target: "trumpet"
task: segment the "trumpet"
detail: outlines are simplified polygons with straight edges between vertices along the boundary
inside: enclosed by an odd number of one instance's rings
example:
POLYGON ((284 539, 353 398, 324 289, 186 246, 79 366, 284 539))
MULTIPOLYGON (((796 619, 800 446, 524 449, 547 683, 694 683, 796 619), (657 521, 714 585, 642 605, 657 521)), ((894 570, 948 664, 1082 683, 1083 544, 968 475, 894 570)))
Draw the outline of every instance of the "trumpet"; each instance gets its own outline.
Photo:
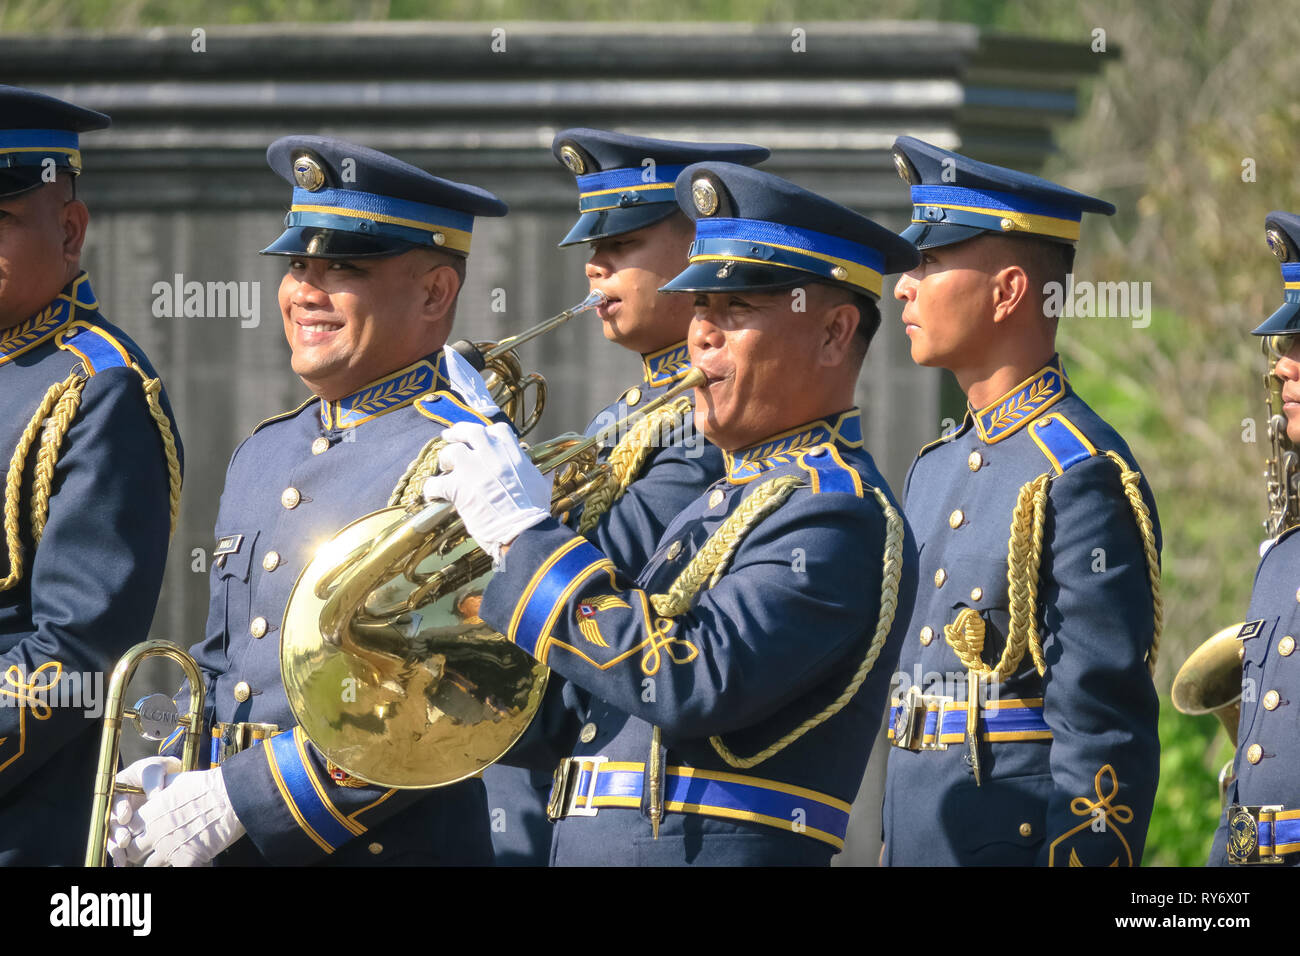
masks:
MULTIPOLYGON (((383 509, 348 525, 318 551, 297 580, 287 605, 281 632, 281 677, 290 708, 307 737, 332 764, 362 781, 390 788, 414 789, 444 786, 474 775, 504 755, 524 733, 541 703, 550 671, 483 622, 477 613, 493 566, 449 504, 435 502, 383 509)), ((589 437, 566 434, 528 449, 540 470, 553 473, 552 513, 563 516, 612 479, 610 466, 597 458, 598 447, 629 422, 658 410, 704 382, 705 374, 695 369, 676 386, 636 412, 589 437)))
POLYGON ((495 343, 461 340, 451 345, 482 375, 495 403, 515 425, 519 436, 527 435, 539 422, 544 409, 547 392, 545 380, 539 373, 524 374, 516 350, 520 345, 549 332, 577 316, 605 304, 609 299, 603 292, 593 290, 582 302, 524 331, 495 343), (528 410, 526 396, 531 388, 533 392, 532 408, 528 410))
POLYGON ((95 782, 89 833, 84 866, 101 868, 106 862, 108 835, 108 818, 114 794, 119 792, 142 793, 138 788, 116 782, 123 717, 134 720, 142 735, 149 739, 164 739, 171 725, 183 726, 185 736, 182 761, 184 771, 198 769, 201 751, 205 695, 205 685, 200 669, 192 657, 176 644, 159 640, 148 640, 129 649, 118 662, 110 678, 95 782), (171 699, 161 694, 151 695, 130 708, 124 706, 124 696, 127 686, 138 667, 146 658, 164 656, 180 665, 190 685, 189 710, 185 716, 179 716, 171 699), (146 704, 164 713, 146 713, 146 704))

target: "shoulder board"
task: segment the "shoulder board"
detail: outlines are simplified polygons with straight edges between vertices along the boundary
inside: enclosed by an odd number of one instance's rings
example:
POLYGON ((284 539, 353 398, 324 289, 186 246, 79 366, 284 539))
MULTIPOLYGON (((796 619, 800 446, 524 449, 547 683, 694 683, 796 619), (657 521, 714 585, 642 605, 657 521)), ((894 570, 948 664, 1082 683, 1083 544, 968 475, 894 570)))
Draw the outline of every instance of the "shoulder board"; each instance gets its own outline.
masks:
POLYGON ((1034 441, 1051 463, 1057 475, 1063 474, 1067 469, 1098 454, 1097 450, 1080 431, 1058 411, 1043 416, 1030 423, 1029 431, 1034 441))
POLYGON ((801 453, 797 457, 798 464, 809 473, 811 480, 812 493, 838 492, 852 494, 860 498, 864 495, 862 479, 856 470, 844 462, 835 446, 829 443, 816 446, 801 453))
POLYGON ((73 321, 55 337, 58 347, 76 354, 81 360, 89 377, 111 367, 130 367, 133 360, 126 348, 112 334, 97 326, 81 321, 73 321))
POLYGON ((298 406, 292 409, 269 417, 261 421, 255 426, 250 434, 255 434, 264 427, 268 425, 296 415, 310 404, 318 400, 317 396, 312 396, 305 400, 298 406))
POLYGON ((423 395, 415 401, 415 405, 420 414, 445 427, 462 422, 470 422, 485 425, 492 425, 493 421, 470 408, 457 396, 445 389, 423 395))

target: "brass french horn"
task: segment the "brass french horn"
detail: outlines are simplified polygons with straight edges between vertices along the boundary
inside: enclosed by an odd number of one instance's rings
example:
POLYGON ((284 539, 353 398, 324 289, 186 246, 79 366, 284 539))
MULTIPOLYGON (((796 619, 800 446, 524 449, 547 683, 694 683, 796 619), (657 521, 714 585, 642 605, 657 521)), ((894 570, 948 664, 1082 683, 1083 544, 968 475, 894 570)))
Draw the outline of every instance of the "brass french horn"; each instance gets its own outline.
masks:
MULTIPOLYGON (((436 502, 384 509, 354 521, 320 549, 301 574, 288 600, 281 633, 281 675, 289 705, 305 734, 329 761, 359 780, 400 790, 448 785, 474 775, 504 755, 527 729, 543 697, 549 670, 484 623, 477 613, 493 562, 468 535, 451 505, 436 502)), ((534 446, 528 451, 541 471, 553 473, 552 512, 562 516, 610 480, 610 468, 596 456, 599 446, 633 419, 655 411, 705 380, 696 369, 674 387, 627 418, 589 437, 566 435, 534 446)))
MULTIPOLYGON (((1214 714, 1221 722, 1230 740, 1236 743, 1241 706, 1241 642, 1237 636, 1243 624, 1239 622, 1219 631, 1195 650, 1180 667, 1171 688, 1172 703, 1178 712, 1190 715, 1214 714)), ((1220 770, 1218 780, 1221 803, 1234 778, 1232 771, 1233 760, 1229 759, 1220 770)))
POLYGON ((605 304, 609 298, 603 293, 594 289, 582 302, 522 332, 496 343, 461 340, 452 345, 483 377, 494 402, 513 423, 521 437, 531 432, 540 420, 544 411, 547 389, 545 379, 537 373, 524 374, 516 350, 520 345, 549 332, 577 316, 605 304), (527 395, 531 391, 533 396, 532 405, 528 407, 527 395))

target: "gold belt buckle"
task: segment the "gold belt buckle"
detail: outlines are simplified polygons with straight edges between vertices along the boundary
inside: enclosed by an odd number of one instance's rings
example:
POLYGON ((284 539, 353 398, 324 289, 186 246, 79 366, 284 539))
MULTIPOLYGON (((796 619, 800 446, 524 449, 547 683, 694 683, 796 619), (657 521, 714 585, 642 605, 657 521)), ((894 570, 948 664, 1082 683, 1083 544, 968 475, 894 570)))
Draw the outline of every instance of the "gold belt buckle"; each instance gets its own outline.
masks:
POLYGON ((256 742, 268 739, 279 732, 278 725, 267 723, 248 722, 232 723, 219 723, 214 724, 213 735, 219 739, 219 763, 223 762, 231 756, 249 748, 256 742))
POLYGON ((571 757, 562 759, 554 772, 551 792, 547 806, 547 818, 552 822, 571 816, 595 816, 599 809, 593 805, 600 766, 609 760, 604 756, 590 757, 571 757), (579 794, 578 785, 583 769, 590 765, 590 777, 586 789, 586 806, 580 808, 576 805, 579 794))
POLYGON ((894 722, 894 736, 891 743, 895 746, 915 752, 926 750, 946 750, 948 745, 941 742, 944 705, 953 699, 946 696, 922 694, 918 686, 912 685, 901 701, 897 717, 894 722), (924 741, 927 712, 932 708, 936 710, 936 724, 933 742, 924 741))
POLYGON ((1275 814, 1283 810, 1283 805, 1244 806, 1235 804, 1230 806, 1227 814, 1228 826, 1227 851, 1229 862, 1234 865, 1283 863, 1283 857, 1272 852, 1272 845, 1276 844, 1275 814), (1261 823, 1268 823, 1272 831, 1272 842, 1269 855, 1261 855, 1258 836, 1261 823))

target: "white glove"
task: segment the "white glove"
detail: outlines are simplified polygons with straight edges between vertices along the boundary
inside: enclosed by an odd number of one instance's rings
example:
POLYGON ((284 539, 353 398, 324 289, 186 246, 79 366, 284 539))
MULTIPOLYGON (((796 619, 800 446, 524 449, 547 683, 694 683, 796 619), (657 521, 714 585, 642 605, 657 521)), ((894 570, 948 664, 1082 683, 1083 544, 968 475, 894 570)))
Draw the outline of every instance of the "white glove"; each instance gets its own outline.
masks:
POLYGON ((464 399, 466 405, 484 417, 490 419, 500 413, 500 409, 494 402, 482 376, 465 358, 450 345, 445 345, 443 351, 448 377, 453 390, 464 399))
POLYGON ((451 502, 463 521, 468 532, 499 568, 504 546, 510 543, 523 531, 550 517, 550 485, 523 451, 511 427, 503 422, 486 427, 476 423, 457 423, 444 431, 441 436, 448 444, 439 454, 443 473, 426 480, 423 490, 426 501, 436 499, 451 502))
POLYGON ((114 866, 137 865, 145 856, 136 843, 136 839, 143 833, 144 825, 138 814, 139 809, 154 794, 165 787, 168 778, 181 770, 182 764, 177 758, 168 756, 152 756, 135 762, 118 773, 115 778, 116 783, 137 787, 143 790, 144 794, 116 793, 110 810, 107 852, 114 866))
POLYGON ((209 865, 214 857, 247 833, 230 804, 220 767, 208 770, 184 772, 170 775, 163 789, 151 796, 139 810, 138 815, 144 823, 144 831, 136 840, 137 845, 149 854, 144 863, 145 867, 209 865))

